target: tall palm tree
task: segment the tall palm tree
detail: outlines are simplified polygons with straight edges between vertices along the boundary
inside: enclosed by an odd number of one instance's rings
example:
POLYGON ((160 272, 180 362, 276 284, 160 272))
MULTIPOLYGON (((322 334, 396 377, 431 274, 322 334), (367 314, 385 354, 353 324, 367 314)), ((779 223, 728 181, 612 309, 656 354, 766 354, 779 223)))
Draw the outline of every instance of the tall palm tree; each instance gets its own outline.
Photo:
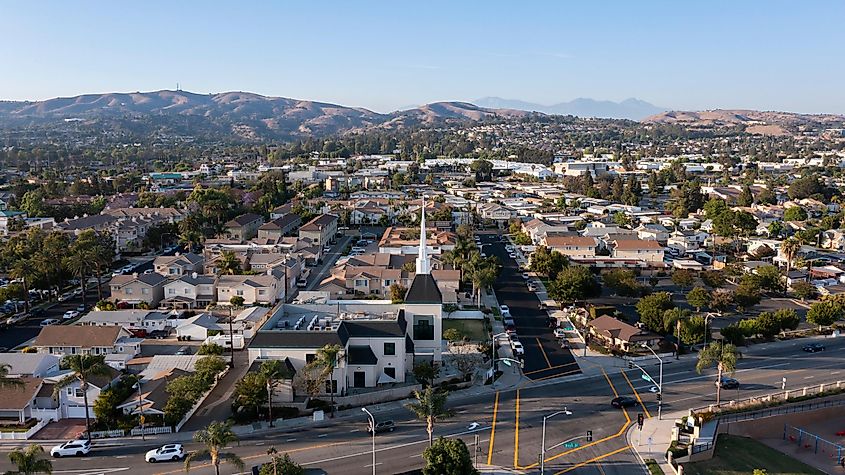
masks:
POLYGON ((196 451, 191 452, 185 459, 185 471, 189 472, 193 461, 203 457, 209 457, 215 469, 216 475, 220 475, 220 465, 221 461, 225 461, 235 466, 239 472, 244 470, 244 461, 234 453, 226 452, 221 451, 234 442, 239 442, 238 438, 231 428, 231 424, 216 421, 211 423, 204 429, 197 431, 194 436, 195 441, 204 445, 205 447, 196 451))
POLYGON ((241 264, 234 252, 230 251, 223 251, 220 255, 217 262, 218 273, 225 275, 234 275, 239 273, 241 269, 241 264))
POLYGON ((330 394, 332 409, 332 415, 334 412, 334 386, 331 381, 331 377, 335 368, 337 367, 340 353, 342 350, 342 346, 335 344, 328 344, 317 350, 312 365, 322 368, 323 378, 329 380, 330 390, 330 394))
POLYGON ((723 373, 733 374, 735 372, 737 361, 740 355, 736 347, 732 344, 717 342, 712 342, 699 352, 696 367, 696 371, 700 374, 702 370, 713 366, 717 366, 717 390, 716 395, 717 399, 716 404, 720 404, 721 381, 723 373))
POLYGON ((88 398, 89 380, 95 376, 103 376, 111 374, 111 369, 104 362, 106 356, 84 355, 68 355, 63 358, 61 362, 61 367, 72 370, 72 372, 63 378, 54 386, 53 397, 57 398, 62 389, 77 381, 80 381, 80 388, 83 394, 83 398, 85 409, 85 413, 87 438, 90 442, 91 437, 91 433, 88 398))
POLYGON ((453 412, 446 408, 446 404, 448 393, 437 391, 430 387, 421 392, 417 391, 413 392, 418 402, 409 403, 406 407, 413 412, 418 419, 425 422, 429 440, 429 447, 433 442, 434 423, 441 419, 451 417, 453 412))
POLYGON ((93 257, 90 252, 85 252, 81 250, 77 250, 77 252, 72 252, 65 257, 65 266, 71 274, 79 279, 83 305, 87 305, 86 297, 87 279, 91 274, 93 257))
POLYGON ((17 378, 12 378, 8 377, 8 371, 12 368, 6 364, 0 364, 0 388, 5 387, 20 387, 24 386, 24 382, 17 378))
POLYGON ((787 261, 787 268, 786 273, 788 277, 792 264, 798 253, 800 249, 801 245, 797 239, 790 237, 785 240, 781 243, 780 250, 783 255, 787 261))
POLYGON ((12 464, 16 466, 17 470, 6 472, 6 475, 32 475, 41 473, 48 474, 52 474, 53 468, 50 460, 41 458, 44 453, 43 447, 36 444, 32 444, 23 449, 18 448, 13 450, 9 453, 9 459, 12 464))
POLYGON ((38 278, 39 274, 30 259, 22 259, 15 264, 11 269, 8 275, 14 279, 20 279, 23 287, 25 308, 26 312, 29 312, 30 308, 29 288, 31 283, 38 278))
POLYGON ((271 427, 273 422, 272 413, 272 394, 279 380, 288 375, 288 371, 282 360, 267 360, 262 362, 258 372, 266 379, 268 402, 268 420, 271 427))

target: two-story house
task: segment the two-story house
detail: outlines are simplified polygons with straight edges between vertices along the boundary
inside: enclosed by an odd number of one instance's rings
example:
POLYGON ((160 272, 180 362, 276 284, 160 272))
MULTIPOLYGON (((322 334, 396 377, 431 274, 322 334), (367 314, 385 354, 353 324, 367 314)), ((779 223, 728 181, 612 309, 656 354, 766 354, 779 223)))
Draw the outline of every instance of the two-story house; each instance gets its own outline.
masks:
POLYGON ((643 261, 649 263, 662 263, 664 259, 664 247, 655 240, 615 240, 612 245, 612 257, 620 259, 629 259, 643 261))
POLYGON ((134 306, 143 302, 152 308, 156 307, 162 299, 164 295, 164 286, 167 280, 165 276, 157 273, 141 274, 134 273, 130 275, 122 275, 114 276, 109 283, 111 293, 110 300, 116 303, 123 303, 134 306))
POLYGON ((201 273, 203 269, 203 257, 191 252, 182 254, 178 253, 172 256, 160 256, 156 257, 153 263, 153 267, 156 273, 166 276, 174 276, 189 275, 195 272, 201 273))
POLYGON ((588 258, 595 257, 598 244, 597 239, 593 237, 577 236, 546 236, 543 240, 542 244, 546 246, 551 250, 556 251, 571 258, 588 258))
POLYGON ((225 233, 227 238, 241 241, 245 241, 257 236, 258 230, 264 221, 261 216, 251 213, 246 213, 235 218, 227 222, 224 226, 225 233))
POLYGON ((281 280, 283 274, 271 270, 267 274, 257 275, 222 275, 218 277, 216 285, 217 302, 229 302, 231 298, 237 296, 243 298, 246 305, 259 304, 274 304, 280 299, 284 285, 281 280))
POLYGON ((188 275, 183 275, 169 281, 164 284, 164 298, 161 304, 168 308, 185 309, 205 308, 208 305, 216 301, 216 277, 212 275, 202 275, 195 272, 188 275))
POLYGON ((302 221, 299 215, 292 213, 287 213, 276 218, 260 226, 257 233, 259 240, 277 240, 283 237, 293 234, 299 227, 302 221))
POLYGON ((333 241, 337 233, 338 217, 330 214, 324 214, 314 218, 310 221, 299 228, 299 237, 302 239, 310 239, 312 243, 323 247, 333 241))

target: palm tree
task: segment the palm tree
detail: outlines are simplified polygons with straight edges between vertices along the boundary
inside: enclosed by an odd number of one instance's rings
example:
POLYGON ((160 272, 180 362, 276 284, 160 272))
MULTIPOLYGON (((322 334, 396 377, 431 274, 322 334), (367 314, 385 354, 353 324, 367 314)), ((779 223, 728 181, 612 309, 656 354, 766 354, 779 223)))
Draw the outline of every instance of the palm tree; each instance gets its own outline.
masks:
POLYGON ((86 289, 87 279, 91 272, 93 257, 90 252, 73 252, 65 257, 65 266, 73 276, 79 279, 83 305, 87 305, 86 300, 86 289))
POLYGON ((234 453, 222 452, 223 449, 234 442, 238 442, 238 438, 232 430, 230 423, 216 422, 211 423, 204 429, 197 431, 194 436, 194 440, 204 445, 206 447, 192 452, 185 458, 185 471, 189 472, 193 461, 206 456, 210 458, 211 462, 215 469, 216 475, 220 475, 220 470, 219 468, 221 461, 225 461, 235 466, 239 472, 244 470, 244 461, 234 453))
POLYGON ((801 245, 797 239, 790 237, 785 240, 781 243, 780 250, 783 255, 787 261, 787 268, 786 273, 788 277, 792 264, 800 249, 801 245))
POLYGON ((428 386, 424 391, 413 391, 418 402, 409 403, 406 407, 412 411, 418 419, 425 422, 429 440, 429 447, 433 442, 433 436, 434 424, 440 419, 447 418, 452 416, 452 411, 446 408, 447 392, 439 392, 428 386))
POLYGON ((105 356, 85 355, 69 355, 62 359, 61 366, 72 371, 71 373, 64 377, 54 386, 53 397, 57 399, 61 390, 76 381, 80 381, 80 388, 83 394, 83 398, 85 410, 87 440, 91 441, 91 433, 88 398, 88 394, 89 380, 95 376, 102 376, 111 375, 111 368, 104 363, 105 356))
POLYGON ((268 403, 268 420, 271 427, 273 422, 272 415, 272 394, 279 380, 288 375, 287 369, 281 360, 268 360, 261 363, 259 370, 259 372, 266 380, 268 403))
POLYGON ((38 278, 39 274, 37 272, 30 259, 18 261, 11 269, 8 275, 14 279, 20 279, 22 284, 24 296, 25 310, 29 313, 30 305, 29 288, 31 283, 38 278))
POLYGON ((0 388, 5 387, 21 387, 24 385, 23 381, 17 378, 8 378, 8 372, 11 368, 8 364, 0 364, 0 388))
POLYGON ((32 475, 41 473, 52 474, 53 468, 50 460, 40 458, 44 454, 44 450, 40 445, 32 444, 23 449, 18 448, 13 450, 9 453, 9 461, 18 468, 14 471, 6 472, 6 475, 32 475))
POLYGON ((314 366, 323 368, 323 376, 329 380, 330 394, 332 409, 332 415, 334 412, 334 385, 331 381, 331 377, 335 368, 337 367, 339 355, 342 349, 341 345, 333 344, 334 345, 327 344, 318 350, 312 363, 314 366))
POLYGON ((726 372, 730 374, 735 373, 737 361, 740 356, 736 348, 733 344, 718 342, 713 342, 699 352, 696 367, 696 371, 700 374, 702 370, 716 365, 718 373, 717 380, 716 405, 720 404, 720 396, 722 375, 726 372))
POLYGON ((218 259, 217 265, 219 274, 228 275, 234 275, 240 272, 241 268, 241 264, 234 252, 230 251, 223 251, 218 259))

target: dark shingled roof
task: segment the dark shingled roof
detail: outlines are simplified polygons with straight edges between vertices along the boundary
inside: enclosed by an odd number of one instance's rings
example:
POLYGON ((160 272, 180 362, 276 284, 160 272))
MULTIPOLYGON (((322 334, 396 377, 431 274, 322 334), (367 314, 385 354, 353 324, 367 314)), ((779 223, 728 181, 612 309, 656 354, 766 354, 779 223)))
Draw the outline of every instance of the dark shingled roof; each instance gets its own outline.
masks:
POLYGON ((350 346, 347 353, 348 363, 352 365, 375 365, 378 361, 370 346, 350 346))
POLYGON ((326 345, 337 344, 343 346, 345 342, 343 342, 336 332, 332 331, 260 331, 253 338, 249 347, 282 348, 321 348, 326 345))
POLYGON ((370 321, 342 322, 341 327, 345 327, 345 332, 348 337, 371 337, 375 338, 382 337, 401 337, 405 335, 405 331, 398 321, 389 321, 391 320, 377 321, 370 321))
POLYGON ((438 288, 437 284, 433 277, 429 274, 416 274, 408 291, 405 297, 405 303, 414 304, 442 304, 442 295, 438 288))

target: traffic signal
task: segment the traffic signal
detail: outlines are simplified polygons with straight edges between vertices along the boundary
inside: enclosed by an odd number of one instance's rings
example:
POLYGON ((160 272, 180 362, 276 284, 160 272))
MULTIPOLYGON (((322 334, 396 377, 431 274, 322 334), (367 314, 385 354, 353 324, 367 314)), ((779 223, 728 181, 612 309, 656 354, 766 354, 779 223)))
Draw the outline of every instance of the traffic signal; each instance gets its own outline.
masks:
POLYGON ((586 431, 586 440, 589 442, 591 442, 593 439, 592 431, 591 430, 587 430, 589 431, 586 431))
POLYGON ((633 369, 633 362, 632 360, 628 360, 627 362, 628 366, 628 370, 633 369))
POLYGON ((643 413, 638 413, 637 418, 637 423, 641 431, 643 424, 644 420, 644 416, 643 413))

